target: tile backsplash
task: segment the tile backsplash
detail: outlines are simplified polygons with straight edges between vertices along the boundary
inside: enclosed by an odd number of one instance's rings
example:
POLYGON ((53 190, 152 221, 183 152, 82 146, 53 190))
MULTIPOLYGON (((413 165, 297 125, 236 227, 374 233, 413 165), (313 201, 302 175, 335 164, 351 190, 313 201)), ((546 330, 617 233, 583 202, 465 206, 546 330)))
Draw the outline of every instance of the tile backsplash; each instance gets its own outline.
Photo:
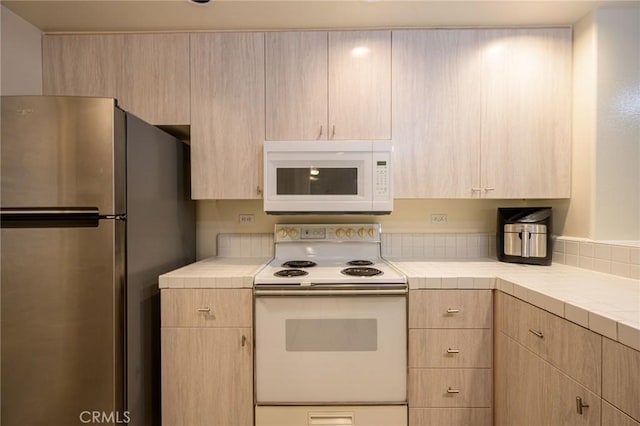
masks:
POLYGON ((466 234, 461 233, 451 234, 429 233, 390 233, 383 234, 382 245, 382 256, 388 258, 455 259, 486 258, 495 254, 495 234, 486 234, 482 233, 466 234))
POLYGON ((555 262, 587 269, 634 279, 640 279, 640 247, 629 245, 596 242, 591 240, 567 237, 556 237, 553 246, 553 261, 555 262))
MULTIPOLYGON (((471 259, 496 257, 495 234, 485 233, 459 233, 451 234, 429 233, 384 233, 382 240, 382 256, 391 259, 408 258, 431 259, 471 259)), ((636 246, 598 242, 568 237, 553 237, 553 262, 640 280, 640 247, 636 246)), ((238 233, 222 233, 217 235, 217 256, 222 257, 273 257, 273 233, 242 234, 238 233)))

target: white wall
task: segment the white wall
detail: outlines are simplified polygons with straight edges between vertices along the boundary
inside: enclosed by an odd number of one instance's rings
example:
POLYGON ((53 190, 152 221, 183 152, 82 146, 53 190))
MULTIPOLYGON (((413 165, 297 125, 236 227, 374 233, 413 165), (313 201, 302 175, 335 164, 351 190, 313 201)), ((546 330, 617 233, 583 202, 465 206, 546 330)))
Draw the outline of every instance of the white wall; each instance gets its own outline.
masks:
POLYGON ((0 29, 0 59, 1 63, 0 80, 0 94, 5 95, 42 95, 42 64, 41 31, 5 7, 0 5, 1 24, 0 29))
POLYGON ((635 8, 600 8, 594 12, 597 40, 597 114, 595 176, 595 200, 593 240, 640 240, 640 8, 635 8))
POLYGON ((640 240, 640 7, 606 7, 597 9, 577 23, 574 29, 574 83, 572 193, 564 235, 599 240, 640 240))

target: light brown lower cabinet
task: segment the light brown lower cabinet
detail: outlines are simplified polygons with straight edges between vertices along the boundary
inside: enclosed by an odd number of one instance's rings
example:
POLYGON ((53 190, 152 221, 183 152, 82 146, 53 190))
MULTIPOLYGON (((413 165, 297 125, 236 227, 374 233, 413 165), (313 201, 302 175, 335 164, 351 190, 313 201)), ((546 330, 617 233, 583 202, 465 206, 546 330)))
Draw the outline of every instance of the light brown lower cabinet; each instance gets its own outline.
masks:
POLYGON ((162 426, 253 426, 253 350, 251 289, 166 289, 161 292, 162 305, 161 352, 162 378, 162 426))
POLYGON ((492 408, 413 408, 409 410, 409 426, 431 426, 452 425, 479 426, 492 426, 492 408))
POLYGON ((640 422, 640 352, 618 342, 616 342, 604 337, 603 342, 603 374, 602 397, 607 401, 631 417, 637 422, 640 422))
POLYGON ((503 333, 496 332, 495 397, 495 426, 536 426, 547 425, 570 426, 574 425, 595 426, 600 425, 601 407, 601 400, 599 396, 591 392, 534 353, 503 333), (581 409, 577 408, 580 401, 581 409))
POLYGON ((603 400, 602 407, 602 426, 640 426, 640 422, 638 422, 633 419, 607 402, 603 400))

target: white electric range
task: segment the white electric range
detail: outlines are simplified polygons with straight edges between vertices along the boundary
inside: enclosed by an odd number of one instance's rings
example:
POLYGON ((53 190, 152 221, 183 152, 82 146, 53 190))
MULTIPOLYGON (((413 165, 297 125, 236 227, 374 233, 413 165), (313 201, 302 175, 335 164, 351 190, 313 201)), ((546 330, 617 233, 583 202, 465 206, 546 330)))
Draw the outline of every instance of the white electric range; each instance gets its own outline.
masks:
POLYGON ((381 228, 379 224, 326 225, 275 225, 275 259, 256 275, 254 282, 255 306, 256 426, 290 426, 302 424, 354 424, 357 416, 358 423, 374 426, 407 426, 406 389, 407 361, 407 287, 406 278, 381 257, 381 228))

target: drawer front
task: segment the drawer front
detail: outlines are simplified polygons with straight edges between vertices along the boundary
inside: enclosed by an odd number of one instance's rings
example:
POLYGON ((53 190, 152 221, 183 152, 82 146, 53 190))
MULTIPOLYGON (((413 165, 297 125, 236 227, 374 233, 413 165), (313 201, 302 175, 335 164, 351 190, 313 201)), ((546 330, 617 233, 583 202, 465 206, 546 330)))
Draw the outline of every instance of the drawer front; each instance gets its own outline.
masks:
POLYGON ((409 294, 409 328, 492 328, 492 299, 491 290, 412 290, 409 294))
POLYGON ((488 329, 410 329, 409 334, 409 367, 432 368, 492 368, 492 331, 488 329))
POLYGON ((409 408, 416 408, 472 407, 476 408, 491 407, 492 399, 492 370, 488 369, 409 369, 409 408))
POLYGON ((409 426, 492 426, 492 410, 489 408, 417 408, 409 410, 409 426))
POLYGON ((603 346, 603 380, 602 397, 610 403, 639 422, 640 422, 640 352, 604 337, 603 346))
POLYGON ((596 394, 601 395, 602 359, 602 337, 596 333, 511 296, 498 292, 496 299, 496 328, 520 343, 596 394))
POLYGON ((162 327, 252 327, 252 291, 248 289, 162 289, 161 294, 161 307, 162 327))

